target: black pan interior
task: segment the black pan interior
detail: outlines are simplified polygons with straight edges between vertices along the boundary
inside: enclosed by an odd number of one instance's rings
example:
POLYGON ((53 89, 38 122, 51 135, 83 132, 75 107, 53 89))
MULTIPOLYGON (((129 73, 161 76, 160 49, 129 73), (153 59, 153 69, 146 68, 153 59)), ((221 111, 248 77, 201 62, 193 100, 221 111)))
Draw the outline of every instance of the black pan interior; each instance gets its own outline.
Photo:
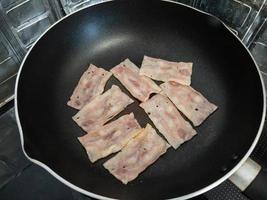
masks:
MULTIPOLYGON (((20 75, 17 96, 19 116, 23 131, 26 152, 31 157, 44 163, 65 179, 79 187, 96 194, 114 198, 127 199, 158 199, 178 197, 193 192, 211 184, 222 177, 237 164, 246 153, 254 140, 258 130, 262 116, 263 96, 260 79, 253 60, 238 40, 216 19, 181 5, 164 2, 115 1, 94 6, 83 10, 67 18, 48 31, 34 47, 25 62, 20 75), (105 170, 102 165, 106 158, 92 165, 87 158, 86 153, 76 138, 85 133, 70 119, 77 111, 67 106, 66 103, 82 73, 91 62, 108 70, 126 58, 129 58, 139 66, 144 55, 176 61, 190 61, 194 63, 193 67, 192 86, 199 91, 211 101, 218 105, 219 109, 200 126, 196 128, 198 135, 175 151, 171 149, 154 164, 150 167, 135 180, 127 185, 123 185, 105 170)), ((134 112, 136 117, 143 127, 149 121, 145 114, 136 101, 122 113, 134 112)), ((107 88, 116 83, 123 88, 114 78, 109 81, 107 88)))

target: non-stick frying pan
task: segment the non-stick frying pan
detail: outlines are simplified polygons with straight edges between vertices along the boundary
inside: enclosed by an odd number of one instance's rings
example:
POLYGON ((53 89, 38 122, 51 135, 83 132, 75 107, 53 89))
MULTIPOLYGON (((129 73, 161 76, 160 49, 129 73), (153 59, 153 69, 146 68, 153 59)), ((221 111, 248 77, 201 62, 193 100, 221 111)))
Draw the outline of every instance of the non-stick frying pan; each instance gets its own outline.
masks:
MULTIPOLYGON (((259 71, 252 57, 236 36, 218 19, 188 7, 178 4, 160 1, 116 1, 101 4, 81 10, 65 18, 46 32, 32 48, 25 59, 19 71, 16 88, 16 113, 21 134, 22 144, 24 150, 29 159, 43 167, 62 182, 87 195, 97 198, 141 199, 190 198, 211 189, 226 179, 237 170, 248 157, 258 141, 263 125, 265 114, 264 108, 265 104, 264 90, 259 71), (104 159, 93 164, 88 159, 85 151, 76 138, 84 133, 71 118, 78 111, 69 107, 66 103, 81 75, 91 63, 109 70, 124 59, 129 58, 139 66, 144 55, 175 61, 193 61, 192 86, 220 108, 200 126, 195 128, 199 134, 176 150, 171 148, 156 163, 151 166, 135 180, 125 186, 103 168, 104 159)), ((136 99, 134 104, 128 107, 122 114, 132 111, 142 126, 150 122, 136 99)), ((113 78, 107 83, 106 90, 113 84, 117 84, 128 94, 120 83, 113 78)))

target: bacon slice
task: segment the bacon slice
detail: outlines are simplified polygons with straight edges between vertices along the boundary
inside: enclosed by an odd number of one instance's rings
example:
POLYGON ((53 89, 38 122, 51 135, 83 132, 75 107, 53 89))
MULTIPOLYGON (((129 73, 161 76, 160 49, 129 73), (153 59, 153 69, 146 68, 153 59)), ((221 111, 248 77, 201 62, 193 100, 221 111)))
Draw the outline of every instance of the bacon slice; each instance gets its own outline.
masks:
POLYGON ((139 68, 133 63, 128 59, 127 59, 121 63, 110 70, 114 75, 128 90, 133 96, 143 102, 147 100, 152 93, 159 93, 161 90, 161 88, 149 78, 141 75, 139 75, 139 68))
POLYGON ((131 138, 135 137, 141 127, 140 126, 135 118, 133 113, 125 115, 116 120, 112 122, 107 124, 96 131, 95 132, 91 132, 83 136, 78 138, 81 144, 83 145, 87 152, 89 159, 93 162, 99 159, 107 156, 111 154, 119 151, 128 143, 131 138))
POLYGON ((160 59, 148 57, 149 56, 144 56, 144 57, 140 70, 140 75, 144 75, 153 79, 165 82, 169 81, 173 81, 186 85, 190 85, 191 83, 192 67, 193 63, 189 62, 172 62, 160 59))
POLYGON ((183 119, 183 118, 179 112, 170 100, 166 97, 160 94, 157 94, 147 101, 143 103, 140 104, 140 107, 142 107, 148 115, 149 117, 157 128, 164 136, 171 145, 176 149, 184 142, 192 138, 196 133, 196 132, 192 127, 189 122, 183 119))
POLYGON ((94 98, 91 102, 87 104, 74 116, 73 115, 73 120, 84 130, 87 132, 90 132, 98 129, 99 128, 112 118, 119 113, 126 107, 130 104, 134 102, 134 101, 121 91, 121 90, 118 86, 114 85, 110 89, 101 95, 98 96, 94 98))
POLYGON ((67 103, 70 106, 77 109, 81 109, 84 105, 91 101, 92 99, 98 95, 102 94, 103 91, 107 81, 111 76, 113 74, 101 68, 99 68, 92 64, 90 64, 89 68, 84 72, 79 81, 78 84, 74 90, 72 95, 67 103))
POLYGON ((160 85, 164 92, 170 99, 175 105, 188 119, 192 121, 195 126, 197 126, 201 124, 207 117, 217 109, 217 106, 211 103, 201 94, 189 86, 185 86, 174 82, 167 82, 160 85))
POLYGON ((156 161, 160 156, 166 152, 169 146, 156 132, 148 123, 146 128, 139 131, 137 136, 133 139, 115 156, 106 162, 104 163, 104 167, 114 176, 125 184, 133 180, 143 171, 150 165, 156 161))

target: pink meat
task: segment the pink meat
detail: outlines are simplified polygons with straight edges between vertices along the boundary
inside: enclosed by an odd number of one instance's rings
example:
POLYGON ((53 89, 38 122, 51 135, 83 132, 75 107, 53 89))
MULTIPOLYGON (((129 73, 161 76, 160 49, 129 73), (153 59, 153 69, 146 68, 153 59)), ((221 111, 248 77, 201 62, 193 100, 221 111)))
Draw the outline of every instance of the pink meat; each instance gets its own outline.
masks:
POLYGON ((196 135, 196 131, 194 130, 190 124, 190 123, 183 119, 183 118, 179 112, 170 100, 166 97, 160 94, 157 94, 147 101, 143 103, 140 104, 140 107, 142 107, 148 115, 149 117, 160 132, 162 133, 169 143, 171 145, 176 149, 184 142, 190 139, 195 135, 196 135))
POLYGON ((139 68, 133 63, 128 59, 127 59, 112 69, 111 70, 111 71, 114 75, 128 90, 133 96, 143 102, 147 100, 152 93, 159 93, 162 89, 149 78, 141 75, 139 75, 139 68))
POLYGON ((152 79, 165 82, 169 81, 173 81, 186 85, 191 85, 192 65, 194 65, 190 62, 172 62, 160 59, 144 56, 144 57, 140 70, 140 75, 143 75, 152 78, 152 79))
POLYGON ((154 163, 160 156, 166 152, 169 146, 156 132, 148 123, 146 128, 139 131, 137 136, 133 139, 115 156, 106 162, 104 163, 104 167, 109 170, 109 172, 126 185, 130 181, 134 180, 136 177, 150 165, 154 163))
POLYGON ((168 96, 178 109, 196 126, 200 125, 207 117, 217 109, 217 106, 212 103, 211 103, 201 94, 192 88, 193 87, 183 85, 173 82, 167 82, 162 84, 161 85, 161 89, 162 87, 164 93, 168 96))
POLYGON ((134 101, 121 91, 119 87, 115 85, 114 84, 111 88, 101 95, 98 96, 94 98, 91 102, 87 104, 74 116, 73 115, 73 120, 84 130, 87 132, 91 132, 96 130, 101 127, 108 121, 118 114, 119 113, 126 107, 130 104, 134 102, 134 101))
POLYGON ((99 68, 91 64, 90 64, 89 68, 84 72, 79 81, 78 84, 74 90, 72 95, 67 103, 70 106, 77 109, 81 109, 83 107, 88 103, 95 97, 101 94, 104 90, 106 83, 111 76, 112 74, 109 72, 101 68, 99 68))
POLYGON ((131 138, 135 137, 141 127, 140 126, 135 118, 133 113, 122 116, 116 120, 107 124, 100 128, 96 131, 90 132, 83 136, 78 138, 79 140, 86 150, 89 158, 93 162, 99 159, 107 156, 113 153, 120 151, 129 141, 131 138))

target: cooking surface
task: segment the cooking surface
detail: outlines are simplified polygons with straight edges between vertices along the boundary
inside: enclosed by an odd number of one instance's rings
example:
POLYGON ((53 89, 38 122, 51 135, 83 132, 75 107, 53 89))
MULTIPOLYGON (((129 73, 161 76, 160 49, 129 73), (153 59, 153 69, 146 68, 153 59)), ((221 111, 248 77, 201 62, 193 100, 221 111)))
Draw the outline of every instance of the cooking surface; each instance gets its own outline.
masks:
MULTIPOLYGON (((157 1, 143 4, 132 1, 119 1, 119 3, 111 2, 83 10, 67 18, 44 35, 35 46, 26 60, 21 71, 17 92, 17 105, 20 121, 24 134, 25 150, 29 156, 42 162, 66 180, 77 186, 93 193, 114 198, 130 199, 143 198, 173 198, 191 193, 209 185, 222 177, 234 167, 247 152, 256 136, 262 116, 263 97, 260 79, 252 59, 239 41, 216 19, 183 6, 174 6, 170 3, 157 1), (66 106, 66 102, 76 81, 84 70, 89 62, 108 70, 122 60, 127 57, 135 63, 140 66, 143 55, 148 55, 173 60, 192 61, 194 65, 193 69, 192 86, 203 94, 220 108, 200 126, 196 128, 198 135, 175 151, 171 149, 166 154, 126 187, 116 180, 101 167, 106 158, 94 164, 89 162, 85 153, 76 138, 82 134, 71 118, 77 112, 66 106), (132 19, 130 25, 128 19, 132 19)), ((136 102, 127 107, 121 114, 132 111, 142 127, 149 120, 136 102)), ((120 86, 114 79, 110 79, 106 86, 107 90, 113 84, 120 86)))

